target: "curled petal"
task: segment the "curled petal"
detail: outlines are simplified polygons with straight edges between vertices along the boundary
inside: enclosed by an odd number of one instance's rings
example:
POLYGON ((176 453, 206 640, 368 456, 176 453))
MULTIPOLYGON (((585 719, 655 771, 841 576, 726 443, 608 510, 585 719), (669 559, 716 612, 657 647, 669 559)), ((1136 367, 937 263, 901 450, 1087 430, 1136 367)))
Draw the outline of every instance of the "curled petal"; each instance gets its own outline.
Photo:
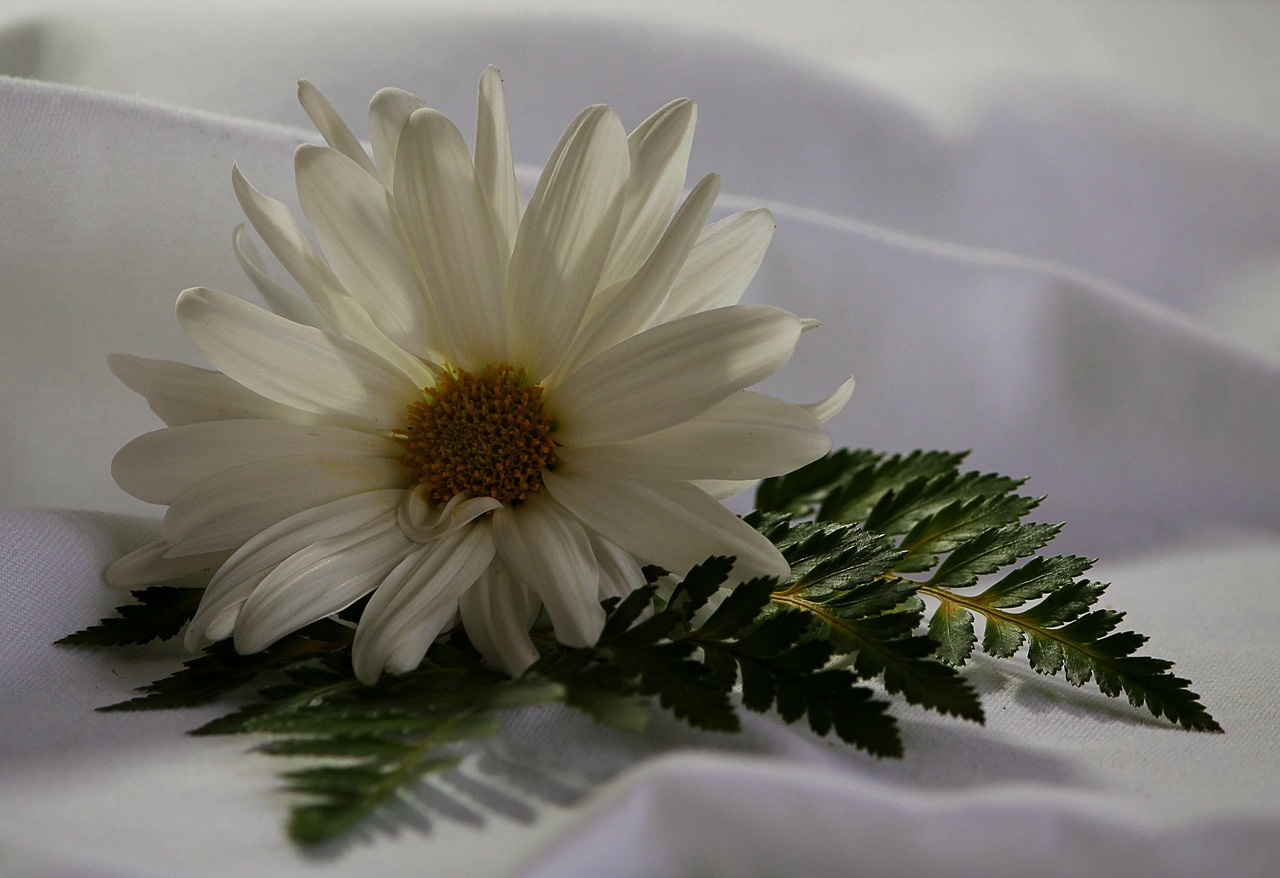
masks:
POLYGON ((398 523, 407 538, 419 543, 427 543, 440 538, 465 525, 482 515, 502 507, 501 502, 491 497, 467 498, 459 493, 441 508, 427 498, 427 486, 419 485, 412 491, 406 493, 398 511, 398 523))
POLYGON ((821 423, 826 424, 846 406, 854 392, 855 380, 851 377, 844 382, 828 397, 815 403, 799 405, 801 408, 810 413, 821 423))

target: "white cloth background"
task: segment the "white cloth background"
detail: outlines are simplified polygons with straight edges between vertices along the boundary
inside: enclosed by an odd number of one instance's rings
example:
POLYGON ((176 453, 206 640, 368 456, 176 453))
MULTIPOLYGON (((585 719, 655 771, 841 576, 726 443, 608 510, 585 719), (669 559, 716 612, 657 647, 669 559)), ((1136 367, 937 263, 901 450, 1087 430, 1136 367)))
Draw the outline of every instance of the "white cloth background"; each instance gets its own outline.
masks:
POLYGON ((0 127, 0 845, 0 874, 20 876, 385 875, 1270 875, 1280 871, 1277 614, 1280 610, 1280 115, 1279 11, 1264 4, 834 3, 619 3, 606 12, 584 2, 557 0, 535 14, 512 2, 386 4, 369 13, 353 2, 175 4, 62 2, 0 9, 1 72, 0 127), (1061 549, 1099 557, 1108 600, 1194 683, 1228 734, 1184 734, 1092 691, 1037 677, 1016 663, 977 660, 969 672, 985 696, 986 729, 901 707, 907 758, 881 763, 768 717, 750 716, 741 737, 696 734, 665 718, 641 738, 603 730, 568 710, 524 710, 440 794, 428 785, 412 808, 430 824, 316 858, 288 846, 272 760, 244 753, 248 742, 181 734, 221 709, 134 715, 92 713, 170 668, 176 655, 106 658, 47 645, 113 606, 99 573, 113 557, 151 538, 159 516, 113 487, 107 467, 115 449, 156 422, 104 368, 109 351, 196 361, 171 316, 175 293, 194 284, 246 292, 228 245, 239 216, 228 180, 233 159, 264 192, 292 203, 292 146, 315 138, 293 101, 293 80, 313 79, 359 131, 369 95, 388 83, 415 91, 468 127, 476 81, 486 62, 505 71, 518 162, 535 169, 578 108, 603 100, 632 125, 673 96, 693 96, 701 109, 690 179, 714 169, 724 176, 723 211, 766 203, 778 217, 777 237, 748 296, 824 320, 772 388, 787 399, 814 400, 851 372, 860 381, 852 405, 831 427, 840 446, 974 448, 973 465, 1032 477, 1048 520, 1068 520, 1061 549))

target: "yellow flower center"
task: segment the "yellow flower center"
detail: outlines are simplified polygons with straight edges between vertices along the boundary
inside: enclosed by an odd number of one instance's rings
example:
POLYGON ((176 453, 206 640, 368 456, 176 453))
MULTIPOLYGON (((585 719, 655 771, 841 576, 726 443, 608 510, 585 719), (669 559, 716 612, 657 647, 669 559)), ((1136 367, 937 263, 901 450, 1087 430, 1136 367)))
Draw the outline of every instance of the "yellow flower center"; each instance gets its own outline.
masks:
POLYGON ((427 489, 427 497, 440 504, 459 494, 469 497, 489 496, 503 502, 519 501, 542 488, 541 472, 556 462, 551 421, 543 406, 542 386, 527 383, 524 369, 503 364, 487 367, 482 375, 447 369, 434 387, 423 388, 424 398, 408 405, 409 425, 393 436, 406 449, 401 461, 427 489))

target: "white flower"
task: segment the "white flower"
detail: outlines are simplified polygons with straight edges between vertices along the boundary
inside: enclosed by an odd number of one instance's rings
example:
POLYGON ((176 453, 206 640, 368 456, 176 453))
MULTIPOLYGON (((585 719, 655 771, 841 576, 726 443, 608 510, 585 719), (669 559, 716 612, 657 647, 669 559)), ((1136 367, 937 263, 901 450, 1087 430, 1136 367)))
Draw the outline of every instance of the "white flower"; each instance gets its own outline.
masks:
POLYGON ((299 98, 330 146, 301 146, 295 155, 298 196, 323 258, 285 207, 261 194, 234 171, 234 189, 254 230, 307 294, 307 303, 269 279, 243 228, 235 235, 236 256, 275 314, 221 292, 198 287, 181 293, 176 310, 185 334, 218 371, 117 355, 111 367, 169 426, 126 444, 112 463, 116 481, 136 498, 168 506, 161 540, 119 560, 107 573, 120 586, 213 574, 185 640, 189 647, 228 637, 246 654, 370 595, 356 630, 352 656, 360 680, 413 669, 436 636, 459 619, 486 659, 516 675, 537 657, 528 629, 541 606, 564 644, 589 645, 602 629, 601 599, 636 589, 645 563, 680 574, 712 554, 735 555, 737 576, 787 574, 787 565, 773 545, 717 502, 749 481, 790 470, 824 454, 831 443, 822 422, 846 402, 851 382, 814 407, 795 406, 746 389, 787 362, 806 323, 779 308, 736 304, 772 237, 768 211, 748 210, 704 227, 719 181, 708 175, 679 206, 696 110, 687 100, 665 106, 628 136, 611 108, 593 105, 575 119, 553 152, 526 208, 516 184, 501 79, 491 67, 481 79, 474 159, 454 123, 406 92, 384 89, 369 110, 373 161, 318 91, 303 82, 299 98))

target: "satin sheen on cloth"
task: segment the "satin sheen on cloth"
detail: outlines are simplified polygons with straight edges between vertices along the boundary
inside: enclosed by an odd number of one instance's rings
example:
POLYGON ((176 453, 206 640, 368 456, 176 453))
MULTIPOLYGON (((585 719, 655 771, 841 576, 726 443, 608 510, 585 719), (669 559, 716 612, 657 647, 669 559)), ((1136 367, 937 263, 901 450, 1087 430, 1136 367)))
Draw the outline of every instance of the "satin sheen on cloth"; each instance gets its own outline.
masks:
MULTIPOLYGON (((799 54, 795 35, 765 46, 670 14, 482 16, 398 4, 377 15, 332 2, 306 12, 241 7, 236 15, 131 2, 107 9, 63 3, 65 14, 0 12, 0 71, 24 77, 0 79, 0 505, 0 876, 136 878, 238 874, 557 876, 624 875, 1271 875, 1280 872, 1280 701, 1277 697, 1280 538, 1280 132, 1143 101, 1153 84, 1107 93, 1078 68, 1016 82, 972 76, 964 113, 936 114, 904 42, 902 93, 885 76, 855 76, 831 30, 856 28, 855 14, 811 3, 834 22, 796 21, 819 49, 799 54), (1110 698, 980 656, 968 672, 984 696, 986 729, 899 705, 907 758, 882 762, 769 717, 746 715, 742 736, 700 734, 662 716, 643 737, 602 729, 569 709, 522 710, 455 775, 424 787, 402 809, 402 827, 321 857, 300 854, 285 841, 276 760, 247 752, 249 739, 192 739, 182 733, 231 706, 142 714, 93 713, 175 666, 178 648, 108 656, 48 645, 112 609, 101 569, 158 531, 158 514, 110 483, 109 460, 123 443, 159 423, 104 367, 110 351, 199 362, 172 318, 175 294, 197 284, 250 295, 229 248, 240 215, 229 182, 233 160, 262 191, 293 206, 292 148, 317 138, 293 102, 293 80, 311 78, 361 133, 368 97, 383 84, 408 88, 470 128, 476 79, 487 62, 504 70, 522 182, 528 186, 565 125, 583 105, 610 102, 630 127, 671 98, 689 95, 700 105, 690 181, 713 169, 724 177, 720 213, 761 204, 773 209, 779 230, 748 297, 823 320, 769 390, 796 402, 820 398, 851 372, 859 381, 851 406, 831 426, 838 446, 973 448, 973 466, 1033 477, 1027 490, 1049 496, 1039 520, 1069 522, 1057 549, 1103 558, 1091 575, 1113 583, 1104 599, 1151 639, 1144 653, 1174 659, 1228 733, 1186 734, 1110 698)), ((1205 52, 1227 52, 1220 32, 1205 52)))

